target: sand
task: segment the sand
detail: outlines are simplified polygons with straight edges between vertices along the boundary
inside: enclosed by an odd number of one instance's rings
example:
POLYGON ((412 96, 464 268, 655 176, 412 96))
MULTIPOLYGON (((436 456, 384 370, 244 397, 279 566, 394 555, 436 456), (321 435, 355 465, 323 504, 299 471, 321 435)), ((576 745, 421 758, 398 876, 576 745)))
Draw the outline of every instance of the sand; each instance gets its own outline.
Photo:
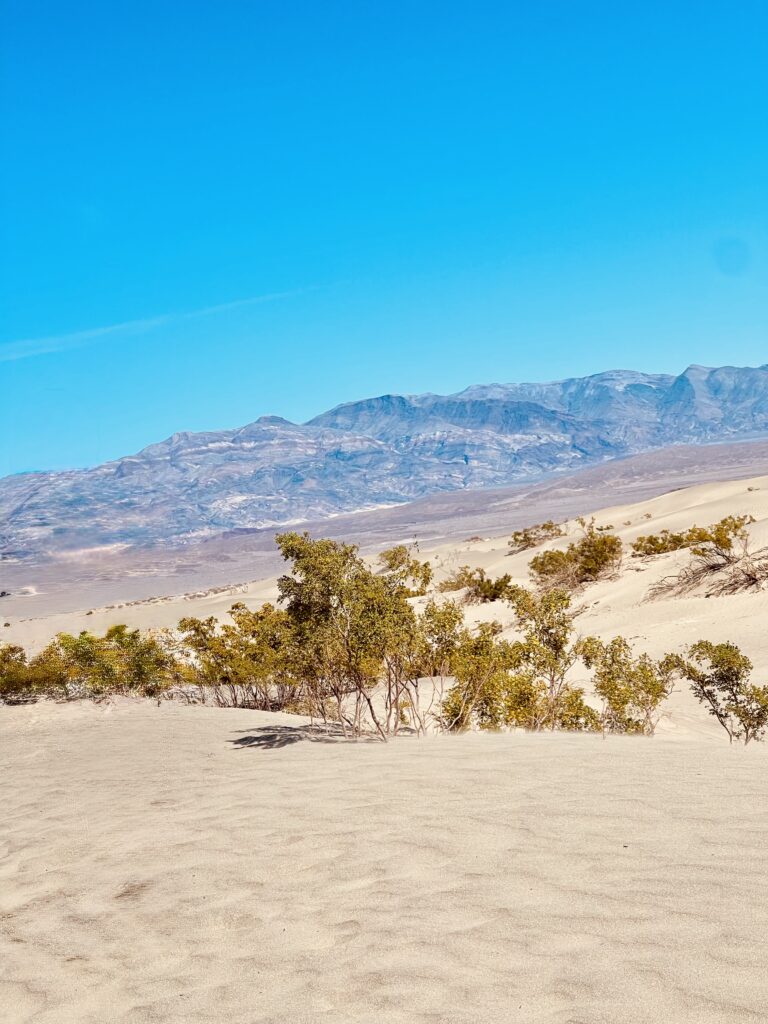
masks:
POLYGON ((576 1022, 580 1024, 754 1022, 767 1020, 768 758, 764 747, 740 748, 690 735, 639 739, 574 736, 484 735, 352 744, 309 741, 294 716, 122 701, 113 707, 43 705, 1 709, 0 1005, 7 1024, 91 1024, 305 1022, 576 1022))
MULTIPOLYGON (((758 670, 768 676, 768 634, 759 624, 768 620, 768 591, 713 600, 700 595, 653 602, 646 601, 648 590, 657 579, 674 572, 690 557, 683 552, 643 562, 626 556, 620 577, 589 586, 576 600, 581 631, 607 637, 620 633, 632 637, 637 647, 658 654, 704 637, 744 643, 758 670)), ((241 601, 252 608, 277 598, 277 576, 190 599, 180 595, 158 603, 136 603, 31 617, 12 618, 8 627, 0 626, 0 640, 23 645, 30 652, 38 651, 59 631, 76 633, 84 629, 100 632, 119 622, 134 628, 172 627, 185 615, 225 619, 231 604, 241 601)), ((729 514, 752 514, 757 521, 749 528, 755 546, 768 545, 768 476, 692 486, 640 502, 596 511, 598 525, 611 525, 627 546, 640 534, 711 524, 729 514)), ((529 585, 528 564, 534 551, 508 556, 509 533, 468 541, 455 541, 431 547, 422 545, 420 557, 432 560, 438 581, 462 564, 485 568, 491 577, 510 572, 516 582, 529 585)), ((506 605, 498 603, 467 609, 468 620, 495 618, 510 630, 514 616, 506 605)), ((564 546, 578 534, 579 526, 572 521, 566 525, 570 536, 544 547, 564 546)))
MULTIPOLYGON (((312 735, 300 717, 146 702, 0 707, 0 1017, 11 1024, 142 1024, 146 1022, 477 1024, 514 1021, 560 1024, 768 1022, 768 744, 730 748, 724 733, 680 686, 653 738, 507 734, 346 743, 312 735)), ((636 649, 658 655, 702 638, 737 641, 754 662, 756 682, 768 682, 768 591, 711 599, 702 595, 648 602, 648 588, 688 559, 682 552, 641 564, 627 558, 619 577, 588 587, 576 601, 580 632, 631 637, 636 649)), ((768 477, 693 487, 596 515, 629 542, 640 533, 708 524, 730 513, 751 513, 753 544, 768 544, 768 477)), ((37 649, 57 630, 171 624, 182 614, 223 614, 234 599, 256 606, 276 592, 273 578, 238 593, 17 621, 3 636, 37 649)), ((505 535, 423 550, 440 576, 465 563, 526 581, 529 553, 509 557, 505 535)), ((467 608, 469 620, 496 618, 514 636, 511 609, 500 603, 467 608)))

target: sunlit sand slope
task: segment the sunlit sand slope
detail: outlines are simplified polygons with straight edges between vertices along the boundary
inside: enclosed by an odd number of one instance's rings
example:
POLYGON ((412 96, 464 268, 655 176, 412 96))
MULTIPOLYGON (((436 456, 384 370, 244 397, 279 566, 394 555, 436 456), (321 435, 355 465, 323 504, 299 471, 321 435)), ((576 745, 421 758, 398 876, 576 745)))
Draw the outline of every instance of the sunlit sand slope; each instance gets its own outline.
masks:
POLYGON ((0 709, 0 964, 0 1005, 9 1024, 179 1024, 341 1022, 459 1024, 519 1021, 597 1024, 764 1022, 768 998, 765 946, 768 926, 768 760, 764 748, 730 748, 724 738, 599 739, 582 736, 480 735, 353 745, 302 740, 301 719, 244 711, 123 703, 110 707, 45 705, 0 709))

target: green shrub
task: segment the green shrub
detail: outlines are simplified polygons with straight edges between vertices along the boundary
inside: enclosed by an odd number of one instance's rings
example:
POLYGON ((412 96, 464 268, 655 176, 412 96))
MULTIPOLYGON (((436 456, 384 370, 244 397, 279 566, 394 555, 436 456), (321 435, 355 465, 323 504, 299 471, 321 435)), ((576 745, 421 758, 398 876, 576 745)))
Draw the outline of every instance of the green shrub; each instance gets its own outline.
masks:
POLYGON ((594 668, 594 690, 603 703, 601 719, 604 731, 653 735, 659 719, 661 706, 671 694, 678 662, 674 656, 668 655, 656 662, 644 653, 635 658, 628 642, 622 637, 615 637, 608 645, 595 638, 589 638, 583 642, 582 655, 588 668, 594 668))
POLYGON ((474 577, 474 572, 469 565, 464 565, 453 571, 445 580, 439 584, 437 589, 441 592, 453 592, 470 587, 474 577))
POLYGON ((756 686, 749 682, 753 664, 734 644, 699 641, 689 649, 687 658, 677 658, 677 667, 690 682, 694 695, 725 730, 731 743, 735 738, 747 744, 752 740, 761 740, 768 728, 768 686, 756 686))
POLYGON ((573 639, 574 626, 569 594, 554 590, 537 596, 520 587, 511 587, 508 598, 514 609, 518 628, 524 636, 514 644, 498 639, 499 624, 482 624, 475 635, 465 632, 453 662, 454 683, 443 704, 443 723, 450 730, 463 730, 475 725, 480 728, 520 727, 532 730, 559 729, 594 731, 600 727, 599 715, 584 702, 583 691, 567 682, 567 675, 580 656, 581 642, 573 639))
POLYGON ((512 536, 508 543, 510 554, 513 554, 536 547, 548 540, 564 535, 564 531, 561 525, 556 523, 552 520, 548 520, 542 523, 513 532, 512 536))
POLYGON ((702 528, 695 525, 682 532, 674 532, 664 529, 658 534, 638 537, 632 544, 632 557, 647 558, 683 549, 693 549, 695 554, 710 546, 725 552, 733 551, 734 542, 746 540, 746 526, 755 522, 754 516, 744 516, 729 516, 710 526, 702 528))
POLYGON ((174 664, 172 657, 158 637, 116 624, 101 637, 84 631, 77 635, 61 633, 41 652, 30 660, 20 647, 6 646, 0 649, 0 697, 6 700, 33 699, 39 697, 70 699, 82 697, 101 698, 117 693, 144 696, 157 696, 171 684, 174 664))
POLYGON ((469 604, 486 603, 504 599, 509 595, 512 585, 512 578, 509 574, 505 574, 495 579, 488 577, 483 568, 472 569, 468 566, 462 566, 440 584, 439 589, 443 592, 451 592, 462 589, 466 590, 465 602, 469 604))
POLYGON ((407 596, 412 597, 425 595, 432 581, 433 571, 431 564, 427 561, 423 562, 414 557, 414 552, 419 550, 416 545, 411 546, 400 544, 381 552, 378 558, 380 569, 380 575, 385 576, 391 585, 402 588, 402 592, 407 596))
POLYGON ((559 589, 572 590, 610 574, 620 566, 623 548, 621 539, 613 534, 599 531, 592 520, 588 522, 580 518, 583 534, 580 539, 569 544, 566 550, 552 550, 543 552, 533 558, 528 566, 536 583, 542 589, 559 589))
POLYGON ((730 516, 707 528, 692 527, 683 537, 685 542, 682 546, 690 549, 692 558, 678 573, 657 581, 650 590, 650 597, 659 597, 668 594, 685 594, 705 587, 705 596, 717 596, 762 589, 768 579, 768 547, 752 551, 746 526, 755 520, 750 516, 730 516))

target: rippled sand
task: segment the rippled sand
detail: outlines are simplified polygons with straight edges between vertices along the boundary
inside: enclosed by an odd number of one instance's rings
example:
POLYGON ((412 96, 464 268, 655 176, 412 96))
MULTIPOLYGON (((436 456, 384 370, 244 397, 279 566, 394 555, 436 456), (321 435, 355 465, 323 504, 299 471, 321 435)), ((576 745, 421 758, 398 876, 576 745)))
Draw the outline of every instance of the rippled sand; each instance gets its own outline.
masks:
POLYGON ((123 702, 108 708, 85 705, 0 708, 0 1016, 10 1024, 82 1024, 309 1022, 576 1022, 580 1024, 748 1022, 768 1020, 768 751, 729 747, 725 738, 670 733, 651 740, 569 736, 483 735, 351 744, 310 740, 296 718, 241 711, 123 702))

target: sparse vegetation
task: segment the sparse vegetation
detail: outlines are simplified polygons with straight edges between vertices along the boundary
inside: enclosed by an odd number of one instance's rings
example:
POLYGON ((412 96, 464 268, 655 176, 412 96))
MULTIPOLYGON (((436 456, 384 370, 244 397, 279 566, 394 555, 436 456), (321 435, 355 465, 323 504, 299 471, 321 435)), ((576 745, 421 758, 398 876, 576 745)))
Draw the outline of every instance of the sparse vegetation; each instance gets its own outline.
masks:
POLYGON ((464 601, 469 604, 487 603, 505 599, 509 594, 513 586, 510 574, 505 574, 495 579, 488 577, 484 569, 480 568, 473 569, 465 565, 458 569, 439 585, 440 592, 454 592, 462 589, 466 590, 464 601))
POLYGON ((743 540, 746 536, 745 526, 756 521, 753 516, 729 516, 715 524, 703 528, 694 525, 686 531, 674 532, 664 529, 658 534, 638 537, 631 545, 632 557, 645 559, 683 549, 697 548, 706 545, 712 545, 728 551, 733 550, 734 542, 743 540))
POLYGON ((746 526, 755 519, 745 516, 734 517, 730 516, 708 528, 701 529, 694 527, 688 534, 695 534, 695 540, 681 546, 690 548, 692 555, 691 561, 676 574, 660 580, 650 591, 650 597, 689 593, 703 587, 707 596, 718 596, 759 589, 768 581, 768 548, 752 550, 746 526))
POLYGON ((539 589, 560 589, 572 591, 588 583, 610 575, 617 570, 621 562, 623 546, 620 538, 610 532, 600 532, 593 520, 578 519, 583 534, 580 539, 569 544, 565 550, 549 550, 536 555, 529 564, 531 574, 539 589))
POLYGON ((250 707, 265 710, 291 710, 296 694, 298 682, 294 672, 293 636, 287 614, 268 603, 257 611, 251 611, 238 602, 230 611, 232 622, 220 625, 214 617, 203 620, 192 617, 182 618, 178 627, 180 638, 176 653, 186 685, 196 687, 200 701, 210 699, 219 706, 250 707))
POLYGON ((497 639, 499 626, 485 623, 475 636, 466 635, 455 659, 454 669, 455 681, 443 705, 445 728, 461 731, 475 725, 480 728, 521 727, 534 730, 548 729, 595 730, 599 728, 598 714, 584 702, 582 690, 568 683, 566 676, 581 654, 581 643, 573 640, 574 627, 569 595, 562 591, 551 591, 538 596, 518 587, 509 595, 523 639, 513 643, 497 639))
POLYGON ((440 582, 437 589, 443 593, 449 593, 458 591, 467 588, 472 584, 475 570, 467 565, 462 565, 449 574, 446 579, 440 582))
POLYGON ((538 546, 547 541, 564 535, 564 530, 561 524, 556 523, 552 520, 548 520, 542 523, 513 532, 508 544, 512 555, 538 546))
POLYGON ((634 656, 629 643, 621 636, 606 644, 592 637, 585 640, 582 646, 582 655, 587 666, 594 669, 594 691, 603 703, 601 718, 603 730, 609 732, 654 734, 661 712, 661 706, 672 691, 678 662, 674 655, 668 655, 656 662, 646 654, 634 656))
MULTIPOLYGON (((67 700, 85 697, 101 700, 117 694, 141 697, 175 697, 223 706, 301 713, 334 725, 350 739, 372 731, 384 740, 405 729, 420 735, 430 730, 505 729, 596 731, 652 735, 677 676, 688 678, 696 698, 714 715, 732 740, 759 741, 768 730, 768 688, 750 682, 752 664, 734 645, 699 641, 684 656, 668 654, 659 660, 634 652, 623 636, 609 641, 577 637, 571 591, 551 585, 555 574, 540 573, 546 584, 535 592, 514 584, 509 575, 490 580, 484 570, 462 566, 448 582, 467 591, 467 601, 507 601, 513 610, 517 636, 510 640, 496 621, 468 627, 461 605, 451 600, 412 601, 431 585, 432 568, 404 544, 384 551, 373 569, 354 545, 287 532, 276 539, 290 570, 278 580, 280 607, 267 603, 256 611, 235 603, 227 620, 183 618, 175 631, 143 632, 116 625, 101 636, 85 631, 76 636, 62 633, 31 659, 19 645, 0 644, 0 701, 10 703, 47 698, 67 700), (593 708, 572 676, 577 663, 593 673, 593 693, 602 706, 593 708)), ((622 553, 619 539, 582 520, 583 536, 560 553, 569 565, 566 577, 573 588, 614 569, 622 553)), ((691 549, 694 559, 730 556, 742 560, 748 522, 745 517, 731 517, 697 533, 691 549)))
POLYGON ((750 681, 753 664, 734 644, 699 641, 690 648, 686 657, 677 659, 678 668, 690 682, 693 693, 725 730, 730 742, 741 740, 746 746, 750 741, 762 739, 768 727, 768 686, 755 686, 750 681))
POLYGON ((431 564, 427 561, 423 562, 414 557, 414 553, 418 551, 418 547, 400 544, 381 552, 378 558, 381 575, 386 575, 390 581, 398 583, 404 588, 402 592, 408 596, 422 596, 427 593, 433 578, 433 570, 431 564))
POLYGON ((101 637, 85 631, 76 636, 61 632, 40 654, 28 660, 24 651, 15 645, 3 645, 0 649, 0 696, 7 700, 22 700, 45 696, 61 699, 80 697, 103 698, 111 694, 131 694, 139 696, 157 696, 173 683, 173 661, 158 636, 118 625, 111 628, 101 637))

